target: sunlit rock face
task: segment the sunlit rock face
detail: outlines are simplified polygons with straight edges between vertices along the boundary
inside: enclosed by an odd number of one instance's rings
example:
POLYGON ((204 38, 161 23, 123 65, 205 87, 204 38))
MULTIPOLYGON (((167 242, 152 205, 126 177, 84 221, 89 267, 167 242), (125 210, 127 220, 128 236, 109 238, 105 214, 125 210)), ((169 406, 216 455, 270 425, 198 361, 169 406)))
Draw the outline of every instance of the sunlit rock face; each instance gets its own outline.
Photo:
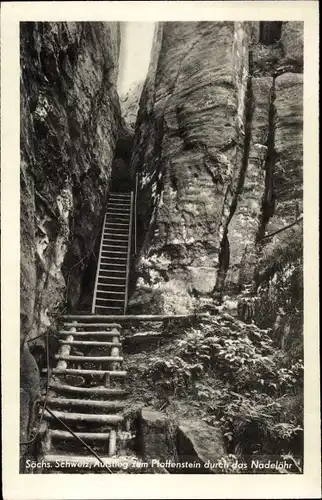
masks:
POLYGON ((123 120, 124 118, 126 124, 132 133, 134 132, 139 107, 139 103, 142 91, 144 81, 139 81, 131 86, 127 93, 124 95, 120 95, 120 103, 122 114, 123 120))
POLYGON ((212 22, 178 23, 159 23, 155 35, 150 66, 141 99, 132 159, 133 174, 138 174, 138 223, 137 288, 131 300, 132 311, 148 310, 152 312, 185 313, 200 310, 215 298, 219 300, 224 292, 240 292, 245 284, 252 283, 259 272, 263 236, 293 219, 301 211, 302 157, 302 72, 303 64, 302 43, 303 27, 301 23, 256 23, 212 22))
POLYGON ((95 236, 101 225, 101 217, 108 189, 112 163, 120 119, 120 108, 116 88, 119 47, 119 27, 117 23, 98 23, 22 23, 21 28, 21 302, 22 336, 37 334, 48 322, 48 315, 66 300, 71 308, 76 308, 81 292, 81 278, 87 261, 77 264, 92 248, 95 236))

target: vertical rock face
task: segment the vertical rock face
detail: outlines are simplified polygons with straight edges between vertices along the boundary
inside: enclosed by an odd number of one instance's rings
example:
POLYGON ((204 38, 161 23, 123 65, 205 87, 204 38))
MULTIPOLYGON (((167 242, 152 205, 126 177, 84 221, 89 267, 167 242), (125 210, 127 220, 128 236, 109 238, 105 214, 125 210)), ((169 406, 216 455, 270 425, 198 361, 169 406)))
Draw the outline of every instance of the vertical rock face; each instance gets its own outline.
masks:
MULTIPOLYGON (((302 78, 303 58, 302 49, 303 27, 301 23, 261 23, 199 22, 195 23, 160 23, 155 34, 150 67, 142 94, 132 160, 133 174, 138 173, 138 233, 139 253, 137 259, 137 290, 132 299, 133 311, 148 305, 150 311, 174 313, 191 312, 226 291, 239 292, 245 284, 252 283, 261 271, 261 258, 264 246, 263 236, 293 221, 301 211, 302 161, 302 78)), ((278 239, 269 242, 274 246, 278 239)))
POLYGON ((102 209, 105 204, 120 119, 120 110, 116 87, 119 46, 119 28, 117 23, 22 23, 21 28, 21 302, 22 334, 35 334, 47 321, 47 314, 67 299, 71 307, 76 307, 81 291, 81 277, 85 264, 76 265, 92 247, 96 231, 100 230, 102 209), (65 296, 67 280, 69 286, 65 296))
MULTIPOLYGON (((102 211, 105 204, 110 180, 111 168, 120 120, 120 108, 116 88, 119 47, 119 23, 63 23, 22 23, 20 27, 21 45, 21 340, 39 335, 49 322, 48 315, 62 306, 66 300, 71 308, 76 307, 81 293, 81 278, 84 271, 86 254, 93 248, 95 236, 100 229, 102 211)), ((22 414, 28 415, 37 391, 37 366, 25 342, 22 346, 22 414)), ((28 417, 22 425, 22 437, 26 434, 28 426, 28 417)))

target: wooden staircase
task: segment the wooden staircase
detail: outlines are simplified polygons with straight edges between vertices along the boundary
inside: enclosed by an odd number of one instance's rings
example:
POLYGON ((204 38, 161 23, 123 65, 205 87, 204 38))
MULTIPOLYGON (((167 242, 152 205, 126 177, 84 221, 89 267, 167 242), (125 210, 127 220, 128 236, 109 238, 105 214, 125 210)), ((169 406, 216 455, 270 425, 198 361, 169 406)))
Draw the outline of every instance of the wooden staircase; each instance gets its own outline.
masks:
POLYGON ((130 428, 130 422, 124 415, 126 395, 122 385, 127 374, 123 368, 122 345, 120 339, 121 326, 111 318, 125 316, 128 298, 128 287, 131 251, 132 216, 133 208, 133 193, 111 193, 108 202, 103 224, 91 315, 66 316, 62 327, 58 333, 60 348, 55 357, 57 361, 56 368, 50 369, 48 390, 40 399, 46 405, 40 434, 38 459, 42 459, 49 466, 41 472, 53 473, 90 472, 104 472, 127 468, 134 464, 138 468, 137 459, 133 451, 135 435, 130 428))
POLYGON ((126 312, 128 297, 128 288, 130 264, 133 203, 133 192, 129 193, 110 193, 106 213, 104 219, 101 239, 100 250, 93 297, 92 310, 92 314, 125 314, 126 312))
POLYGON ((76 322, 67 317, 59 334, 60 349, 56 355, 57 365, 51 372, 48 394, 41 397, 42 401, 46 401, 46 408, 40 434, 40 447, 38 460, 42 459, 48 466, 42 473, 107 472, 107 468, 115 470, 127 468, 137 460, 133 450, 135 435, 130 429, 130 423, 124 416, 126 394, 122 386, 126 373, 123 368, 123 358, 121 353, 120 324, 110 322, 106 319, 100 320, 82 320, 81 315, 76 322), (81 439, 100 457, 101 461, 83 445, 81 439))

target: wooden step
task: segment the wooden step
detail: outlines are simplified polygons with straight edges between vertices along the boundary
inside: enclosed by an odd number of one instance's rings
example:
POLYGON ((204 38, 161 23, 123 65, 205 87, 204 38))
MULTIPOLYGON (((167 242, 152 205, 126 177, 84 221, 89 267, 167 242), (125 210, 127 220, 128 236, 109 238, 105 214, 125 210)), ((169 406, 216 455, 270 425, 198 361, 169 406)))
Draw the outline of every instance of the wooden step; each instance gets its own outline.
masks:
POLYGON ((101 260, 102 258, 106 260, 113 259, 127 260, 127 248, 124 249, 124 251, 114 250, 114 247, 113 249, 109 249, 103 250, 101 252, 101 260), (112 257, 116 255, 118 257, 112 257))
POLYGON ((74 340, 70 341, 66 340, 59 340, 60 345, 61 344, 68 344, 78 346, 87 346, 92 347, 96 346, 103 347, 122 347, 122 344, 118 342, 110 342, 90 341, 78 341, 74 340))
MULTIPOLYGON (((48 405, 49 404, 61 406, 82 406, 90 408, 97 408, 108 409, 119 410, 124 408, 126 404, 124 401, 107 401, 79 399, 74 399, 59 397, 51 397, 47 398, 48 405)), ((45 401, 45 396, 43 396, 39 399, 43 402, 45 401)))
MULTIPOLYGON (((80 321, 87 320, 95 320, 99 319, 94 315, 88 316, 90 315, 67 315, 62 317, 64 318, 62 319, 66 319, 67 321, 64 322, 64 326, 72 327, 97 326, 98 326, 98 322, 92 323, 86 323, 80 321), (68 320, 72 321, 77 321, 77 323, 72 323, 68 322, 68 320), (78 319, 78 321, 74 319, 74 317, 78 319)), ((115 328, 121 328, 121 325, 117 323, 110 322, 108 323, 99 323, 99 326, 104 327, 115 328)))
MULTIPOLYGON (((111 295, 111 294, 114 295, 123 295, 123 296, 125 295, 125 291, 121 291, 107 290, 97 290, 97 292, 99 292, 106 295, 106 294, 111 295)), ((98 286, 104 286, 102 285, 98 284, 100 285, 98 286)))
POLYGON ((107 236, 114 236, 112 235, 118 236, 123 238, 122 241, 127 241, 128 237, 128 232, 120 233, 121 232, 115 233, 110 232, 112 231, 104 231, 104 237, 107 236))
POLYGON ((115 302, 122 303, 124 302, 124 298, 122 299, 111 298, 109 299, 110 298, 101 297, 97 297, 96 302, 97 305, 97 300, 101 301, 99 302, 104 302, 104 303, 108 302, 115 303, 115 302))
MULTIPOLYGON (((51 410, 53 414, 59 418, 64 421, 79 422, 89 422, 94 423, 109 424, 114 425, 123 422, 124 418, 122 415, 118 414, 104 415, 106 414, 91 414, 71 412, 63 412, 56 410, 51 410)), ((54 417, 52 415, 45 411, 44 416, 47 419, 55 421, 54 417)))
MULTIPOLYGON (((189 319, 205 318, 209 318, 209 314, 205 313, 201 313, 199 314, 184 314, 172 315, 166 314, 158 315, 154 314, 150 315, 124 315, 112 316, 87 314, 81 315, 73 315, 73 314, 62 316, 63 319, 75 320, 84 319, 93 320, 93 319, 97 320, 96 326, 111 326, 111 323, 106 323, 102 324, 97 322, 102 321, 117 321, 122 322, 130 320, 143 321, 155 321, 159 322, 164 320, 189 319)), ((120 324, 116 325, 121 328, 120 324)), ((86 322, 85 325, 89 325, 86 322)), ((75 326, 73 323, 71 326, 75 326)))
POLYGON ((122 220, 127 219, 125 220, 129 219, 129 213, 119 212, 115 212, 107 211, 106 214, 108 216, 113 216, 118 218, 122 218, 122 220))
POLYGON ((100 265, 102 266, 102 265, 106 267, 107 266, 109 266, 112 271, 114 269, 111 269, 115 266, 124 268, 124 272, 126 272, 126 265, 124 264, 117 264, 112 262, 110 263, 107 261, 110 260, 106 257, 102 257, 100 265))
POLYGON ((102 309, 120 311, 123 309, 121 306, 117 307, 118 306, 107 306, 99 305, 99 304, 95 306, 95 309, 102 309))
POLYGON ((130 206, 127 207, 122 204, 112 204, 107 207, 107 209, 106 214, 119 215, 121 214, 129 217, 130 213, 130 206))
POLYGON ((51 381, 49 385, 50 389, 52 389, 63 392, 68 392, 82 394, 86 395, 119 396, 125 395, 126 391, 124 389, 116 388, 108 388, 97 386, 99 387, 78 387, 66 384, 62 384, 58 382, 51 381))
MULTIPOLYGON (((53 374, 57 374, 62 375, 66 374, 79 375, 104 375, 108 374, 109 375, 113 378, 122 378, 126 377, 127 373, 126 371, 121 371, 101 370, 79 369, 75 369, 67 368, 59 369, 55 368, 51 370, 53 374)), ((47 373, 47 369, 43 369, 42 371, 43 373, 47 373)))
MULTIPOLYGON (((116 330, 122 326, 117 323, 107 323, 109 322, 101 323, 100 321, 96 321, 96 323, 76 323, 78 324, 64 322, 64 326, 73 327, 83 328, 87 326, 99 326, 102 328, 106 328, 106 331, 116 330)), ((89 316, 83 315, 85 316, 78 316, 79 320, 85 319, 94 320, 98 319, 97 316, 93 315, 89 316)), ((66 319, 68 318, 66 315, 66 319)), ((104 318, 107 319, 108 322, 108 318, 104 318)))
POLYGON ((99 286, 102 287, 108 287, 108 288, 112 287, 116 287, 118 289, 123 289, 125 288, 125 284, 113 283, 105 283, 99 282, 99 286))
POLYGON ((62 355, 56 354, 54 359, 68 361, 89 362, 123 362, 123 357, 107 356, 86 356, 66 355, 62 355))
MULTIPOLYGON (((119 249, 126 249, 127 251, 127 241, 125 241, 126 245, 119 245, 103 244, 103 248, 104 248, 111 249, 109 248, 116 249, 114 248, 119 249)), ((112 242, 110 239, 109 242, 112 242)))
MULTIPOLYGON (((118 332, 114 332, 116 333, 104 331, 103 330, 101 331, 84 331, 72 332, 73 334, 73 336, 86 336, 90 335, 95 336, 105 336, 114 337, 120 336, 120 333, 118 332)), ((70 332, 66 331, 59 331, 58 333, 61 335, 70 335, 70 332)), ((94 326, 98 326, 96 325, 91 325, 94 326)))
MULTIPOLYGON (((114 309, 121 310, 123 309, 122 304, 125 301, 121 301, 121 305, 107 306, 106 305, 104 306, 100 304, 97 304, 97 307, 105 309, 114 309)), ((106 302, 110 302, 114 303, 114 301, 113 300, 110 300, 106 302)), ((117 300, 116 302, 118 302, 117 300)))
POLYGON ((129 228, 129 224, 125 222, 111 222, 107 220, 106 219, 105 226, 105 227, 114 226, 121 226, 129 228))
MULTIPOLYGON (((101 433, 93 432, 75 432, 76 436, 86 441, 92 441, 97 440, 108 441, 109 439, 110 433, 108 432, 101 433)), ((65 440, 74 440, 76 439, 70 432, 61 430, 51 429, 53 430, 49 430, 49 433, 52 438, 60 439, 65 440)))

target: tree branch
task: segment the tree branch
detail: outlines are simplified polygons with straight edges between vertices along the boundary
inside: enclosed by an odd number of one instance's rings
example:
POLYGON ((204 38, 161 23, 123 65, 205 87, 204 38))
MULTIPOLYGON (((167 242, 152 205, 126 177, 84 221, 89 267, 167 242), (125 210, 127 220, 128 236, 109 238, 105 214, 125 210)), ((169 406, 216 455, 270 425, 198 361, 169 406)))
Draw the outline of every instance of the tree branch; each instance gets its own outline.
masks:
POLYGON ((303 220, 303 215, 302 215, 295 220, 295 221, 280 229, 279 229, 272 233, 264 236, 263 235, 262 239, 266 239, 271 237, 291 227, 295 225, 303 220))

